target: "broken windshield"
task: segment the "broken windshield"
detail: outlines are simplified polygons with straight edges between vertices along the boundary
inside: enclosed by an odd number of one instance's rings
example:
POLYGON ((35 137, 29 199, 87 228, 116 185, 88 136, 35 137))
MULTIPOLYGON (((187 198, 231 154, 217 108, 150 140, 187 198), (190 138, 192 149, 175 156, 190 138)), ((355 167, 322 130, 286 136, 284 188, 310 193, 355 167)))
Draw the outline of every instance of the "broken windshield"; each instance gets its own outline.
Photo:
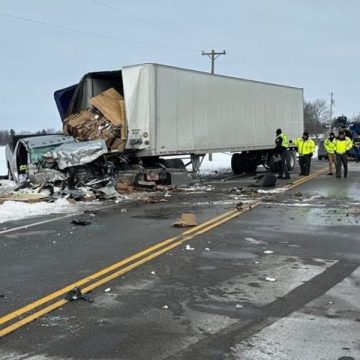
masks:
POLYGON ((57 145, 52 145, 35 148, 31 149, 30 157, 31 159, 31 163, 36 163, 42 160, 43 159, 43 155, 48 152, 53 150, 61 145, 62 144, 55 144, 57 145))

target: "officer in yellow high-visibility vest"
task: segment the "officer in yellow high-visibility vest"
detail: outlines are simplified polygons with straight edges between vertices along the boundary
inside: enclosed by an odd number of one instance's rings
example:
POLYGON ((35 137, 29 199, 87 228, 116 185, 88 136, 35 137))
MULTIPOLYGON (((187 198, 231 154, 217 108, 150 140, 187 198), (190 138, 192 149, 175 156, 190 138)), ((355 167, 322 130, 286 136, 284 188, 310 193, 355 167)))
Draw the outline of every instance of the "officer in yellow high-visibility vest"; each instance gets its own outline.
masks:
POLYGON ((281 159, 279 163, 279 173, 278 178, 281 179, 290 179, 289 168, 289 156, 288 152, 289 142, 288 138, 285 133, 283 133, 281 129, 277 129, 276 131, 275 146, 275 153, 279 154, 281 159), (282 176, 285 174, 285 177, 282 176))
POLYGON ((341 178, 341 169, 343 164, 344 170, 344 176, 346 179, 348 172, 348 161, 347 152, 351 149, 353 145, 352 140, 348 137, 346 137, 344 131, 340 130, 338 136, 335 141, 336 167, 336 178, 341 178))
POLYGON ((332 131, 329 135, 329 136, 324 142, 324 147, 327 153, 329 165, 329 173, 326 175, 333 175, 333 171, 332 173, 333 167, 333 163, 335 163, 335 145, 336 141, 335 136, 333 132, 332 131))
POLYGON ((294 141, 295 146, 297 147, 297 151, 299 155, 299 162, 300 168, 301 170, 299 175, 303 175, 306 176, 310 174, 311 159, 315 150, 315 142, 311 139, 309 138, 309 134, 305 130, 302 137, 295 140, 294 141))

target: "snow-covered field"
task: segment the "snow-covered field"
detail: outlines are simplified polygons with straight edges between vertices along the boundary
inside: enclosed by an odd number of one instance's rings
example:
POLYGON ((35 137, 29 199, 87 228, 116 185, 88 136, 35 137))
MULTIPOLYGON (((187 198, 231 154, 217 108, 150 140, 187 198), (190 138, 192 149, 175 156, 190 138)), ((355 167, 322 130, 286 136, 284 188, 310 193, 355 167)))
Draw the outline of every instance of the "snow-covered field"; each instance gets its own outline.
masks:
POLYGON ((7 174, 7 170, 5 154, 5 146, 1 145, 0 146, 0 176, 2 176, 7 174))

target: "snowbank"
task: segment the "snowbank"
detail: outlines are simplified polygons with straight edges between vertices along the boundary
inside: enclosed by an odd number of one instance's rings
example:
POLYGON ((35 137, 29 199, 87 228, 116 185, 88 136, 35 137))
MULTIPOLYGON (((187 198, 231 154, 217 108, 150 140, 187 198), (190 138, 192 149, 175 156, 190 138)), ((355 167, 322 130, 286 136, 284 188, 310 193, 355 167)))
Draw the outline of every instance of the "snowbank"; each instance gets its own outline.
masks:
POLYGON ((71 204, 65 199, 59 199, 54 202, 50 203, 45 202, 33 203, 33 204, 14 201, 7 201, 0 205, 0 223, 33 217, 36 216, 65 213, 69 213, 69 214, 78 212, 82 208, 84 204, 71 204))
POLYGON ((18 186, 16 183, 16 182, 9 180, 0 180, 0 196, 12 193, 13 190, 18 186))
POLYGON ((0 176, 8 175, 7 174, 7 170, 5 154, 5 146, 1 145, 0 148, 0 176))

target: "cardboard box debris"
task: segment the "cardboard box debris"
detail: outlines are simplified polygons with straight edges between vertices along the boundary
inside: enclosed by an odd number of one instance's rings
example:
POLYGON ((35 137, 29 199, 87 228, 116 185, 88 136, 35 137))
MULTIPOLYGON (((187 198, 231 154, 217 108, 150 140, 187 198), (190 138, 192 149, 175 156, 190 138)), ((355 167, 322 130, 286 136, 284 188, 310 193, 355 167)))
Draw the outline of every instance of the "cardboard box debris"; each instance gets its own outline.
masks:
MULTIPOLYGON (((65 120, 64 127, 64 133, 72 136, 76 138, 81 141, 85 141, 97 139, 104 139, 108 148, 111 149, 115 141, 121 137, 121 126, 112 124, 112 123, 101 115, 94 112, 88 109, 77 114, 71 115, 65 120)), ((119 146, 117 142, 116 147, 119 146)))
POLYGON ((90 104, 101 112, 104 116, 106 118, 114 124, 124 126, 125 124, 125 119, 124 98, 113 88, 111 88, 90 99, 90 104))
POLYGON ((131 193, 135 191, 135 190, 134 186, 129 185, 128 183, 120 180, 120 181, 117 182, 116 186, 116 190, 120 193, 131 193))
POLYGON ((197 224, 195 216, 195 214, 191 213, 183 213, 180 218, 177 219, 175 223, 173 223, 173 226, 176 227, 187 227, 196 226, 197 224))
POLYGON ((34 203, 44 201, 48 199, 48 195, 39 194, 25 193, 16 192, 12 194, 7 196, 0 197, 0 204, 4 203, 6 201, 16 201, 30 203, 34 203))
POLYGON ((125 150, 126 139, 127 135, 126 123, 125 106, 123 97, 115 89, 111 88, 96 96, 90 100, 91 108, 84 110, 79 113, 71 115, 64 120, 64 133, 73 136, 81 141, 86 141, 96 139, 104 139, 109 150, 115 150, 121 152, 125 150))

